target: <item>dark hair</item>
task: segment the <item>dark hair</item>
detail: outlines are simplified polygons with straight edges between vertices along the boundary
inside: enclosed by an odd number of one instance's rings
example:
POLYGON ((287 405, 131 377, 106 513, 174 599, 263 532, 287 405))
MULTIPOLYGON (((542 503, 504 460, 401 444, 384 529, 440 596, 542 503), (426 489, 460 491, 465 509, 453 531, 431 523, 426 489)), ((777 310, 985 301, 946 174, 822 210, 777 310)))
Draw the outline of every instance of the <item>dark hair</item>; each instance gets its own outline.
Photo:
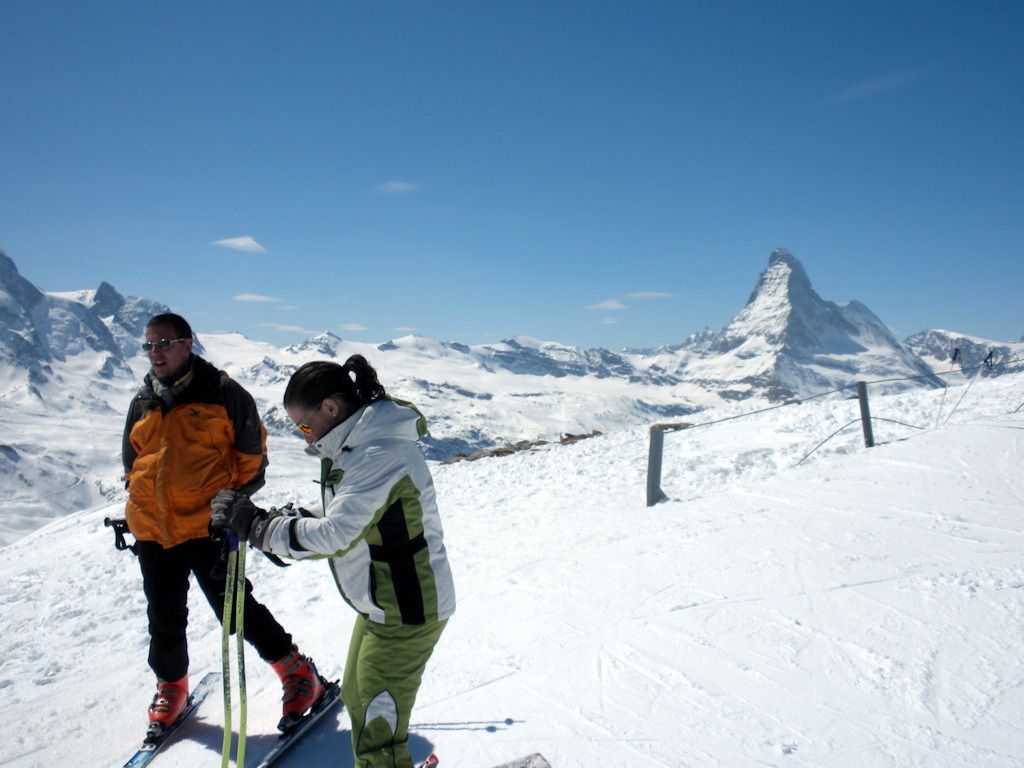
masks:
POLYGON ((157 325, 170 325, 173 329, 178 338, 185 338, 189 339, 193 338, 192 330, 188 322, 180 315, 173 313, 164 313, 153 316, 147 323, 146 328, 157 325))
POLYGON ((378 380, 376 371, 362 355, 353 355, 342 365, 329 361, 312 361, 301 366, 290 378, 285 391, 283 400, 285 407, 298 406, 304 408, 313 408, 329 397, 339 398, 354 409, 386 397, 385 390, 378 380))

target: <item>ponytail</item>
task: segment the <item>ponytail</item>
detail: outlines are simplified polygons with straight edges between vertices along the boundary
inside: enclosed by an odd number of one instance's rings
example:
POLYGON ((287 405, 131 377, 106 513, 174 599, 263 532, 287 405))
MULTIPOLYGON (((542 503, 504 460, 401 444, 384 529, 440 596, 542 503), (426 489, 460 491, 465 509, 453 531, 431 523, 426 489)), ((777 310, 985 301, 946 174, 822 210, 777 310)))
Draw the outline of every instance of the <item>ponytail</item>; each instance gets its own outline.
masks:
POLYGON ((342 367, 345 372, 354 375, 354 391, 360 405, 364 405, 385 398, 385 390, 378 380, 377 372, 362 355, 351 355, 342 367))
POLYGON ((385 389, 378 380, 376 371, 362 355, 353 355, 342 365, 329 361, 313 361, 305 364, 295 371, 287 384, 283 399, 285 407, 297 406, 305 408, 314 408, 327 398, 332 397, 340 400, 353 410, 386 397, 385 389))

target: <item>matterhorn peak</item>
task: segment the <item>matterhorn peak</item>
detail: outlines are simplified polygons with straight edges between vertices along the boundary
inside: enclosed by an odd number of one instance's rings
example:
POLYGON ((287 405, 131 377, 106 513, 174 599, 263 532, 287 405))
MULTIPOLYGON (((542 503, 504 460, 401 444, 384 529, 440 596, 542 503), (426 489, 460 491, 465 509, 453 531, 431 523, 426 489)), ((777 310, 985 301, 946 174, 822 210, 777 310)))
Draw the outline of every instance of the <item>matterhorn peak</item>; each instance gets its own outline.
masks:
POLYGON ((802 308, 815 307, 824 303, 814 291, 806 272, 797 258, 784 248, 775 249, 770 255, 768 268, 762 272, 744 308, 723 332, 723 342, 727 348, 734 348, 753 336, 767 337, 774 346, 784 345, 794 319, 799 318, 802 308))
POLYGON ((768 392, 770 399, 791 397, 798 393, 848 384, 857 375, 868 375, 875 371, 886 374, 927 375, 928 370, 916 357, 901 347, 881 321, 858 301, 842 307, 817 295, 800 261, 781 246, 771 253, 767 270, 762 272, 746 305, 723 331, 714 351, 735 361, 725 378, 768 392))
POLYGON ((769 259, 769 267, 775 266, 778 263, 784 263, 790 266, 802 269, 802 265, 788 249, 780 246, 773 250, 769 259))
POLYGON ((770 254, 768 269, 762 274, 755 295, 763 286, 778 285, 783 284, 791 294, 795 291, 804 293, 813 292, 809 278, 801 262, 789 251, 782 247, 778 247, 770 254))

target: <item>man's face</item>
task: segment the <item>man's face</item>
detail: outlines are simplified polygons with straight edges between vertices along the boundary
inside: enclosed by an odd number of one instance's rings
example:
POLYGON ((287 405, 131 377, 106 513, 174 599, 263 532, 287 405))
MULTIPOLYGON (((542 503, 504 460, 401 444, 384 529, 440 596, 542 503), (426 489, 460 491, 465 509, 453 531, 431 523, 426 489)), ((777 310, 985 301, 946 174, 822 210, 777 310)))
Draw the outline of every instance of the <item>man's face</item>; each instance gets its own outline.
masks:
MULTIPOLYGON (((175 341, 165 349, 152 348, 147 353, 155 376, 162 379, 176 378, 182 374, 188 362, 193 344, 191 338, 183 341, 175 341)), ((157 342, 163 339, 173 340, 179 338, 170 324, 158 324, 146 327, 145 336, 147 342, 157 342)))

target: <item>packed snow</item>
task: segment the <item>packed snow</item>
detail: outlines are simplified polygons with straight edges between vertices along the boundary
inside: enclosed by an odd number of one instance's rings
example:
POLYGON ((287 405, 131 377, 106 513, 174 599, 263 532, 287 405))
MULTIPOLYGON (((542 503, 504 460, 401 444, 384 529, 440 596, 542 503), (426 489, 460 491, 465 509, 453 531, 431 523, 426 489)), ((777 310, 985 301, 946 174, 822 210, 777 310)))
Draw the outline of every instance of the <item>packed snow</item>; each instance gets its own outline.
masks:
MULTIPOLYGON (((645 507, 648 431, 629 427, 578 443, 456 465, 433 465, 460 604, 428 667, 411 727, 414 756, 437 752, 445 766, 483 767, 539 751, 557 768, 602 766, 1016 766, 1024 753, 1024 530, 1024 373, 951 388, 872 397, 877 447, 864 448, 854 402, 837 395, 666 435, 662 486, 670 500, 645 507), (795 467, 821 441, 837 435, 795 467)), ((142 734, 152 689, 141 578, 131 554, 115 551, 103 518, 121 513, 119 502, 93 507, 60 519, 2 549, 0 572, 0 765, 15 768, 61 765, 121 766, 142 734)), ((327 675, 339 675, 353 619, 322 562, 279 569, 252 552, 250 571, 262 598, 327 675)), ((267 487, 255 499, 265 505, 313 501, 317 467, 296 437, 273 436, 267 487)), ((163 768, 218 764, 223 723, 222 703, 215 694, 156 762, 163 768)), ((249 651, 249 762, 253 765, 274 740, 280 693, 273 672, 249 651)), ((353 765, 343 711, 305 740, 281 766, 353 765)), ((192 680, 220 667, 220 628, 196 590, 189 633, 192 680)), ((700 423, 743 412, 741 405, 700 415, 700 423)))

